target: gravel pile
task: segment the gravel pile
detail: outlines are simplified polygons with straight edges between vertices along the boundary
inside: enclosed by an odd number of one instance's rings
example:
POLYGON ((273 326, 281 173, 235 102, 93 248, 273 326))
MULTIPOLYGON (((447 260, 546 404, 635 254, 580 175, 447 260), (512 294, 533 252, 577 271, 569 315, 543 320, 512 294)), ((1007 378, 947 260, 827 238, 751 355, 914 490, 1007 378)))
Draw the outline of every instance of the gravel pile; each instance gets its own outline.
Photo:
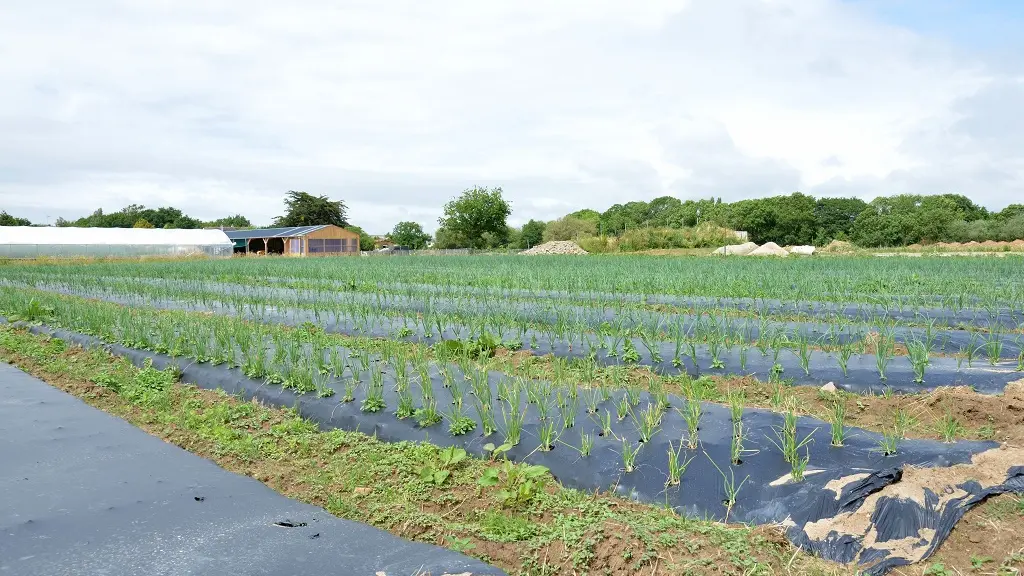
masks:
POLYGON ((534 247, 520 253, 524 255, 584 255, 589 254, 573 241, 552 241, 534 247))
POLYGON ((769 242, 746 255, 749 256, 771 256, 788 257, 790 253, 773 242, 769 242))

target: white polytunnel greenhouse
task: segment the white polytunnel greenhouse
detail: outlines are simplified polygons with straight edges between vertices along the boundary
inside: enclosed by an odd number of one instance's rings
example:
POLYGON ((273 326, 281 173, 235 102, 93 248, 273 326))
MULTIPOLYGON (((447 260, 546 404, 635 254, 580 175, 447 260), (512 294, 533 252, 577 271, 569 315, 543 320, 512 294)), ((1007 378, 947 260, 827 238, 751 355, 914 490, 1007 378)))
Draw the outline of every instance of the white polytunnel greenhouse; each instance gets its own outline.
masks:
POLYGON ((189 255, 230 256, 233 251, 233 244, 223 231, 216 229, 172 229, 116 228, 44 227, 14 227, 0 226, 0 257, 17 258, 29 258, 49 256, 59 257, 148 256, 185 256, 189 255))

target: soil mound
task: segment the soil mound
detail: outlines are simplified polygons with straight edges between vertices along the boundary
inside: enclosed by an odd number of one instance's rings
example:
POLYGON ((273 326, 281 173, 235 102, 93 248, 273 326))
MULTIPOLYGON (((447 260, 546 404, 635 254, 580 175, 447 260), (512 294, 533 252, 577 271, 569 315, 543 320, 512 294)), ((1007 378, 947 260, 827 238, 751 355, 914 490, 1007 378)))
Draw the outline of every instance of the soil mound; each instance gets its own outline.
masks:
POLYGON ((773 242, 769 242, 754 250, 747 254, 747 256, 769 256, 788 257, 790 253, 773 242))
POLYGON ((717 249, 712 252, 713 255, 746 255, 757 249, 758 245, 752 242, 747 242, 742 244, 723 246, 717 249))
POLYGON ((834 240, 820 250, 823 252, 832 253, 841 253, 852 252, 853 248, 852 244, 848 242, 839 240, 834 240))
POLYGON ((577 244, 571 241, 551 241, 521 252, 524 255, 585 255, 589 253, 584 250, 577 244))

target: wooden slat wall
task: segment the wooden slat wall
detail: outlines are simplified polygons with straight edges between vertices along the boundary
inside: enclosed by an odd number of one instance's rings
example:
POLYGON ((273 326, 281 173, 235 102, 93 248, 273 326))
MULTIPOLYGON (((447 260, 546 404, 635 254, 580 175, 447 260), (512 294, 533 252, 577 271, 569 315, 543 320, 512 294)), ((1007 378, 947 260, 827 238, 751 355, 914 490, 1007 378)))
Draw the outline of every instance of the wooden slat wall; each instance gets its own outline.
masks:
POLYGON ((355 232, 332 225, 328 225, 327 227, 310 233, 303 238, 303 247, 306 255, 311 255, 308 251, 308 245, 305 240, 312 239, 348 239, 349 250, 354 242, 357 250, 343 253, 333 253, 315 254, 318 255, 358 255, 359 234, 355 232))

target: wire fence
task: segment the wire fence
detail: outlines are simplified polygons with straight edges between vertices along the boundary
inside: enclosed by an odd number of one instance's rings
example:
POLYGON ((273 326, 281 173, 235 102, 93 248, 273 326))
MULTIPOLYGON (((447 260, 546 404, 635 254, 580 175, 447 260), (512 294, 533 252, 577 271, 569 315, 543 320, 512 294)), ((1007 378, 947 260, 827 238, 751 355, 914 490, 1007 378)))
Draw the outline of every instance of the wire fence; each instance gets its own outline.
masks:
POLYGON ((515 249, 497 249, 479 250, 467 248, 461 249, 440 249, 406 250, 368 251, 361 253, 365 256, 441 256, 464 255, 482 255, 486 254, 501 255, 509 255, 521 253, 523 250, 515 249))

